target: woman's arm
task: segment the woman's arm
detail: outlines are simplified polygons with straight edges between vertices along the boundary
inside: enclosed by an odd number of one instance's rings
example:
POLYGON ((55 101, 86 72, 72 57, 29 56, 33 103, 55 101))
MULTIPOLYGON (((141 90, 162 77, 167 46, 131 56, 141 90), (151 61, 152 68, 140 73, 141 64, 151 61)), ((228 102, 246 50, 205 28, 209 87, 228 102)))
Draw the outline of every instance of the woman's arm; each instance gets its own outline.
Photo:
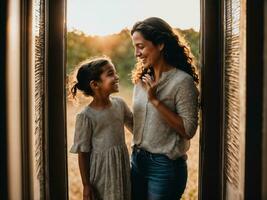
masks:
POLYGON ((92 198, 92 190, 89 179, 90 175, 89 174, 89 158, 90 154, 88 153, 83 152, 79 152, 78 155, 78 160, 80 172, 82 180, 83 186, 83 200, 91 200, 92 198))
POLYGON ((155 94, 156 94, 157 83, 156 85, 149 76, 150 75, 145 75, 142 80, 147 90, 148 99, 153 106, 158 110, 163 118, 168 124, 171 127, 176 130, 176 131, 180 136, 181 137, 187 139, 191 139, 193 135, 188 135, 186 132, 184 124, 183 118, 176 113, 171 110, 159 100, 157 98, 155 94))
POLYGON ((177 131, 178 134, 183 138, 187 139, 191 139, 191 137, 190 136, 186 134, 183 122, 183 119, 176 113, 175 113, 172 111, 160 101, 158 99, 154 98, 155 99, 150 99, 151 104, 159 111, 161 115, 164 119, 169 125, 170 126, 177 131))

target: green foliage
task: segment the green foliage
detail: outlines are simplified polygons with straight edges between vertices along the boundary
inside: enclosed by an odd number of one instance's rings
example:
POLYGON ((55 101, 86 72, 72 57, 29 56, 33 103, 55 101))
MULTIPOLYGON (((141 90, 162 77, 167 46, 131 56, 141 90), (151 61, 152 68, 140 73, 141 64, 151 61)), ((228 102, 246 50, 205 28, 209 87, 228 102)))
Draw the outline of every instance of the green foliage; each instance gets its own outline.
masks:
MULTIPOLYGON (((131 85, 130 74, 135 64, 134 50, 129 32, 130 30, 124 29, 119 33, 106 36, 93 36, 87 35, 77 30, 72 31, 67 33, 67 74, 71 73, 75 67, 82 61, 89 58, 97 56, 105 55, 110 57, 118 71, 122 84, 127 85, 131 85)), ((193 29, 183 30, 177 29, 184 37, 187 40, 193 54, 198 61, 199 58, 199 33, 194 31, 193 29)))
POLYGON ((180 30, 182 29, 177 29, 177 30, 184 38, 186 40, 195 59, 196 64, 199 65, 199 60, 200 56, 199 51, 199 47, 200 43, 199 42, 200 38, 199 36, 199 32, 196 32, 194 29, 190 28, 192 29, 180 30))

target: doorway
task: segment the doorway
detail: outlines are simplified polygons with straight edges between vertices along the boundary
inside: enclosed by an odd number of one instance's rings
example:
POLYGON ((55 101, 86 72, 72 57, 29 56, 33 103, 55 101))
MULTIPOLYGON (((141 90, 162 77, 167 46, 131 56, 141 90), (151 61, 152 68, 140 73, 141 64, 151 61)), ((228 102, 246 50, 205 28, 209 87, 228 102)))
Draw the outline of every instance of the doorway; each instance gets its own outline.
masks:
MULTIPOLYGON (((266 134, 266 87, 266 63, 266 41, 266 21, 266 6, 263 0, 256 1, 230 0, 225 1, 201 0, 201 44, 202 82, 201 87, 202 91, 201 111, 202 115, 200 140, 199 185, 199 199, 230 199, 230 195, 240 194, 242 199, 266 199, 266 134), (239 104, 226 98, 225 92, 231 91, 231 87, 225 88, 225 67, 239 62, 230 62, 225 66, 225 53, 231 49, 231 44, 240 45, 232 40, 241 29, 230 30, 226 41, 225 30, 235 28, 237 19, 242 22, 239 17, 240 12, 244 19, 242 29, 246 34, 242 43, 247 45, 246 52, 241 53, 245 58, 242 65, 243 72, 246 71, 246 80, 241 82, 247 85, 244 89, 246 102, 242 109, 246 108, 247 112, 241 122, 246 124, 241 136, 247 139, 240 144, 245 153, 239 154, 234 150, 235 156, 242 155, 241 159, 236 158, 231 162, 230 149, 231 137, 225 139, 225 135, 228 134, 225 124, 226 120, 225 103, 239 104), (241 173, 237 170, 243 168, 230 168, 243 159, 246 163, 242 166, 246 169, 241 173), (243 5, 242 13, 237 5, 243 5), (229 164, 225 169, 225 163, 229 164), (226 49, 225 44, 229 45, 226 49)), ((10 1, 1 1, 1 37, 1 66, 1 96, 1 140, 0 169, 2 178, 0 182, 1 197, 5 199, 52 199, 68 199, 67 153, 65 105, 66 101, 65 84, 65 38, 66 1, 51 1, 47 0, 33 1, 24 1, 12 0, 10 1), (34 29, 33 12, 37 12, 37 27, 40 31, 33 38, 32 33, 34 29), (41 72, 32 61, 34 50, 41 55, 35 60, 41 69, 41 72), (41 40, 41 45, 34 47, 32 45, 34 39, 41 40), (33 87, 35 80, 37 85, 41 83, 40 87, 33 87), (35 142, 41 139, 42 143, 35 142)), ((232 68, 227 68, 229 75, 236 75, 231 73, 232 68)), ((231 56, 242 55, 235 52, 231 56)))
MULTIPOLYGON (((200 2, 195 0, 180 2, 169 0, 163 2, 147 1, 135 1, 134 3, 117 0, 112 2, 96 1, 75 1, 69 0, 67 3, 67 43, 66 47, 67 55, 66 65, 67 87, 67 96, 66 100, 67 110, 68 152, 73 142, 75 119, 76 114, 84 108, 90 101, 90 97, 84 97, 80 92, 75 100, 68 91, 72 86, 75 80, 76 70, 76 66, 83 60, 91 57, 105 55, 109 56, 117 68, 120 78, 120 92, 117 94, 125 99, 129 107, 131 107, 132 101, 132 92, 133 86, 130 75, 135 63, 134 51, 129 32, 129 30, 134 23, 139 20, 154 16, 163 18, 182 35, 187 42, 195 58, 195 62, 199 70, 198 74, 200 78, 200 66, 199 45, 200 35, 199 31, 200 27, 200 2), (186 13, 191 13, 189 17, 185 19, 186 13), (165 9, 162 9, 163 5, 165 9)), ((183 199, 198 199, 198 177, 199 155, 199 129, 191 141, 191 146, 188 155, 188 161, 189 177, 183 199)), ((82 184, 77 159, 77 155, 68 153, 69 194, 70 199, 81 199, 82 195, 82 184)), ((128 147, 129 155, 131 151, 131 141, 132 137, 130 133, 126 131, 126 142, 128 147)))

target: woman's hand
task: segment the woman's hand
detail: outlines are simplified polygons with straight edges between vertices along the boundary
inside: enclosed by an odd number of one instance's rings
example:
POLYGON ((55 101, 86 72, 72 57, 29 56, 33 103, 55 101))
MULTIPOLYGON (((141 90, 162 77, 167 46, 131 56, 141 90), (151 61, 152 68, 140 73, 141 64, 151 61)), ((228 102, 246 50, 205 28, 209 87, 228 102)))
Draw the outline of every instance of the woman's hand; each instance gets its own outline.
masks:
POLYGON ((157 106, 159 103, 159 101, 156 96, 156 90, 158 85, 157 84, 152 78, 150 75, 146 74, 142 77, 143 86, 144 85, 147 91, 148 100, 155 106, 157 106))
POLYGON ((83 188, 83 200, 93 200, 93 194, 92 187, 89 185, 85 185, 83 188))

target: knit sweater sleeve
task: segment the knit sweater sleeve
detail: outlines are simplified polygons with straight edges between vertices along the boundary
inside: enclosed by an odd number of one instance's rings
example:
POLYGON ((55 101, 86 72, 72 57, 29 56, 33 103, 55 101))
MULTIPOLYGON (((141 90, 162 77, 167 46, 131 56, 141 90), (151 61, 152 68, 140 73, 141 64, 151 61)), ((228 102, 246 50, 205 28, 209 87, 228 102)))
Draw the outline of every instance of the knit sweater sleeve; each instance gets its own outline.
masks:
POLYGON ((179 115, 183 120, 183 122, 186 134, 190 136, 191 137, 193 137, 196 132, 198 124, 198 112, 199 108, 198 103, 198 98, 199 94, 198 90, 195 85, 193 80, 192 77, 186 76, 182 81, 179 85, 179 86, 176 93, 175 102, 176 110, 179 115))

